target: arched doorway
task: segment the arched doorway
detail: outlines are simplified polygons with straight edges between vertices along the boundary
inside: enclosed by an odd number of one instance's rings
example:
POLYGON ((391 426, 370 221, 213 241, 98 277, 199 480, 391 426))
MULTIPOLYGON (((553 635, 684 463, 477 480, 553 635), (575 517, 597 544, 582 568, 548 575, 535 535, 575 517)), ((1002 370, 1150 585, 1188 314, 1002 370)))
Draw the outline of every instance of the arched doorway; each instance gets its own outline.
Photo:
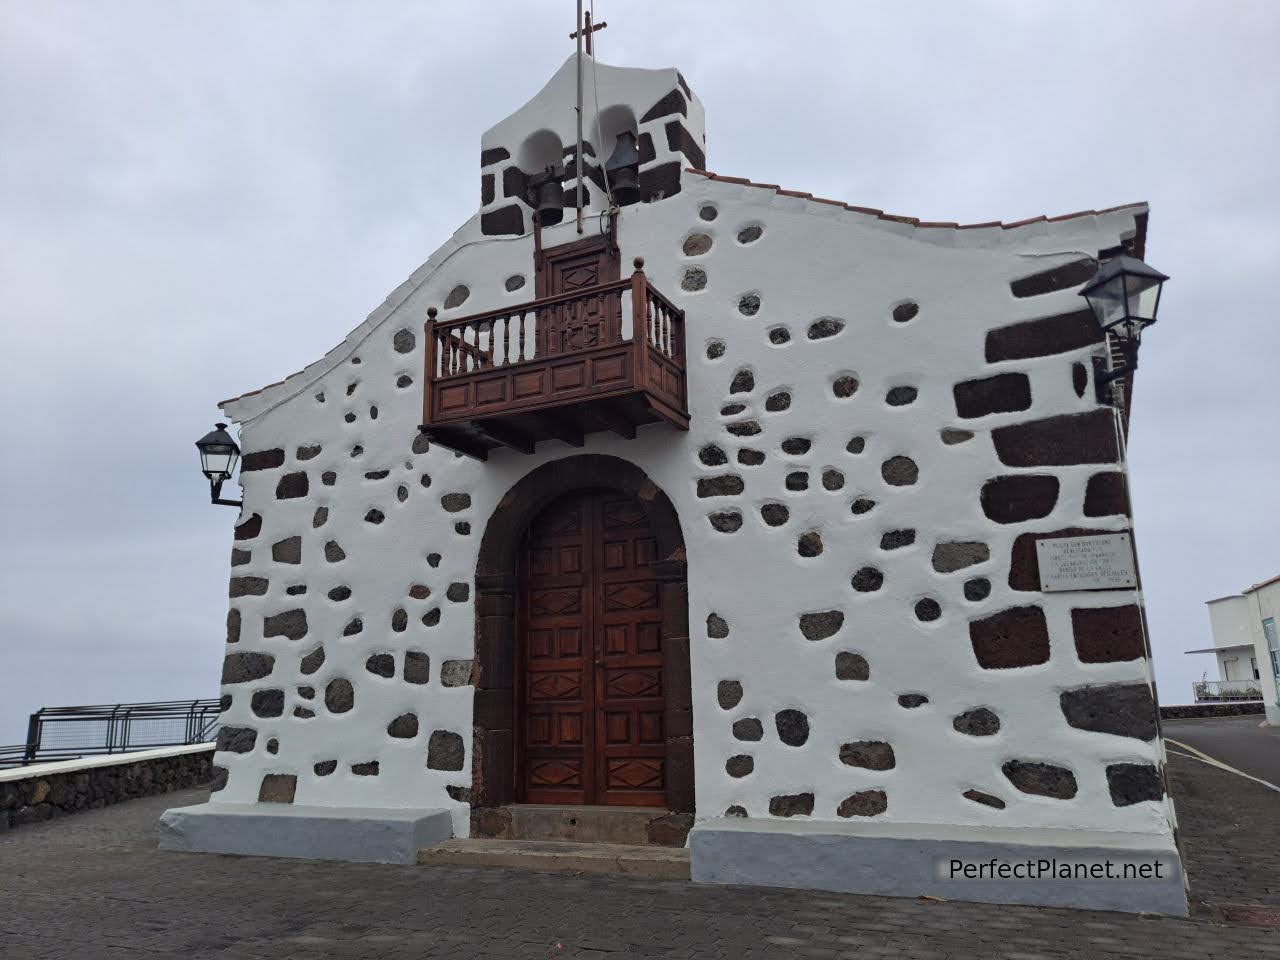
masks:
POLYGON ((693 813, 694 799, 687 589, 683 539, 675 510, 667 496, 635 465, 611 456, 582 455, 555 461, 536 469, 512 487, 490 517, 482 538, 476 576, 478 677, 475 694, 472 792, 473 821, 482 824, 486 810, 517 801, 654 805, 679 813, 693 813), (531 784, 529 761, 572 759, 575 750, 582 760, 575 785, 572 772, 543 765, 543 783, 531 784), (571 558, 556 566, 541 552, 535 563, 530 553, 562 546, 592 553, 575 573, 571 558), (526 607, 541 591, 576 589, 583 612, 573 614, 565 596, 547 599, 530 618, 526 607), (566 674, 543 685, 549 697, 530 706, 527 688, 538 672, 566 674), (653 694, 644 675, 624 678, 623 673, 660 667, 660 697, 653 694), (582 716, 581 747, 573 746, 573 710, 582 716), (565 685, 576 669, 580 686, 591 685, 578 696, 565 685), (591 632, 579 640, 581 655, 572 654, 572 630, 591 632), (545 726, 564 715, 566 738, 545 726), (597 649, 609 651, 608 627, 613 629, 614 654, 594 655, 597 649), (612 669, 616 699, 606 689, 612 669), (661 762, 660 781, 654 779, 654 764, 661 762), (613 604, 600 599, 612 591, 613 604))

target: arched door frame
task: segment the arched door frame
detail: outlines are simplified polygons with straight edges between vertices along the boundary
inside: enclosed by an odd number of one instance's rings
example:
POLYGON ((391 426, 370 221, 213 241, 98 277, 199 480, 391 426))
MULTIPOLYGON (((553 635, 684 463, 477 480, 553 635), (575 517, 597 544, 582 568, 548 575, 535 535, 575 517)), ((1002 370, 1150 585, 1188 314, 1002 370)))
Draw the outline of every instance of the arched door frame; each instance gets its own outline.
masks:
POLYGON ((471 799, 473 823, 483 819, 484 811, 514 801, 514 752, 519 741, 514 691, 517 617, 518 561, 522 539, 533 518, 554 500, 576 489, 605 488, 633 497, 647 513, 658 543, 659 560, 652 565, 661 583, 667 761, 667 801, 670 812, 694 812, 694 783, 687 583, 684 540, 676 512, 669 498, 636 465, 612 456, 577 455, 550 462, 528 473, 507 492, 489 518, 480 545, 476 574, 476 626, 475 653, 478 669, 474 698, 472 785, 471 799))

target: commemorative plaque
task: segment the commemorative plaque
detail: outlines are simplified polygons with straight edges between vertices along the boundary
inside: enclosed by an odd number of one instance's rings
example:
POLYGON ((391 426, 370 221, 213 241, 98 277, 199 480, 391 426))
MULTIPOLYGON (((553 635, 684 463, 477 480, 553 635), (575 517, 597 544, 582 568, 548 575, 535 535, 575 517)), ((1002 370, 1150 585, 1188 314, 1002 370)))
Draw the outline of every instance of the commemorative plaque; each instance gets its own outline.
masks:
POLYGON ((1103 535, 1041 539, 1036 542, 1042 592, 1098 590, 1132 588, 1137 584, 1131 540, 1128 532, 1103 535))

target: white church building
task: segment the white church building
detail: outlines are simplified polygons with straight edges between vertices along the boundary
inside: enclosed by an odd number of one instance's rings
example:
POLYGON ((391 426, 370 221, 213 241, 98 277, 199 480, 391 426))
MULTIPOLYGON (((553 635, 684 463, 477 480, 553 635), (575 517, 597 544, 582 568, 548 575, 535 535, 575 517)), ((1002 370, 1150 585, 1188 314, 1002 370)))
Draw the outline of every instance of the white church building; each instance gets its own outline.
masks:
POLYGON ((1079 290, 1111 257, 1143 257, 1148 217, 1145 204, 1009 223, 932 223, 706 171, 704 107, 678 70, 617 68, 583 59, 599 93, 584 115, 582 156, 576 146, 577 59, 572 57, 527 104, 482 135, 478 210, 344 340, 294 375, 219 405, 239 430, 243 505, 231 546, 222 715, 211 801, 165 814, 161 842, 170 849, 409 862, 436 846, 489 839, 583 838, 582 828, 638 846, 685 849, 693 881, 1186 913, 1140 590, 1133 587, 1045 590, 1044 542, 1126 535, 1131 529, 1123 454, 1133 376, 1115 405, 1098 402, 1094 360, 1113 348, 1079 290), (985 864, 1051 861, 1066 871, 1034 883, 985 864), (1101 883, 1078 866, 1107 860, 1135 874, 1101 883))

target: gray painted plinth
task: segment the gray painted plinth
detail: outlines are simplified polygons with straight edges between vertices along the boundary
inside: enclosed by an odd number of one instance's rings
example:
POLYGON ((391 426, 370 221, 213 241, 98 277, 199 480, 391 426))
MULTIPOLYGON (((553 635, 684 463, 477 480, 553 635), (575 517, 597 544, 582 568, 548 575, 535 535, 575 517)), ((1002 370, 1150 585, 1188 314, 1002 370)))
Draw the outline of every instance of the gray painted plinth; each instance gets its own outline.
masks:
POLYGON ((442 809, 402 809, 327 807, 284 804, 250 804, 206 803, 167 810, 159 820, 159 847, 164 850, 385 863, 415 863, 418 849, 453 837, 451 814, 442 809))
POLYGON ((983 827, 962 828, 936 825, 845 823, 717 818, 696 824, 690 834, 691 878, 694 882, 785 887, 904 897, 931 896, 954 900, 1040 905, 1186 916, 1188 911, 1180 860, 1171 838, 1148 835, 1050 829, 1001 830, 983 827), (1118 871, 1123 863, 1161 863, 1161 879, 951 879, 949 862, 988 863, 993 858, 1002 863, 1048 860, 1075 863, 1112 861, 1118 871))

